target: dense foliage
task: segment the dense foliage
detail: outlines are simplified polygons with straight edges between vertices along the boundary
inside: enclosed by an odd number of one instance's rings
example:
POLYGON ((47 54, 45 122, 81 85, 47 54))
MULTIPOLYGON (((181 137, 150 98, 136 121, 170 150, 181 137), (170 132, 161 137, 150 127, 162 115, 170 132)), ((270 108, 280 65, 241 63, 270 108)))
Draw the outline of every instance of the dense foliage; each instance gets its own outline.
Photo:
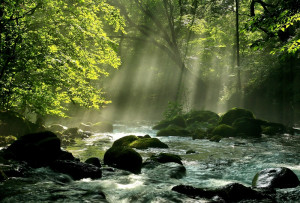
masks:
POLYGON ((108 4, 103 0, 69 0, 65 1, 57 0, 3 0, 0 5, 0 55, 0 105, 2 110, 27 111, 42 115, 49 114, 65 116, 66 105, 71 102, 82 106, 98 108, 110 101, 103 98, 103 92, 98 81, 101 76, 106 76, 108 67, 117 68, 120 64, 120 60, 116 53, 117 43, 109 38, 106 31, 108 27, 112 27, 115 32, 124 32, 124 22, 117 9, 108 4))

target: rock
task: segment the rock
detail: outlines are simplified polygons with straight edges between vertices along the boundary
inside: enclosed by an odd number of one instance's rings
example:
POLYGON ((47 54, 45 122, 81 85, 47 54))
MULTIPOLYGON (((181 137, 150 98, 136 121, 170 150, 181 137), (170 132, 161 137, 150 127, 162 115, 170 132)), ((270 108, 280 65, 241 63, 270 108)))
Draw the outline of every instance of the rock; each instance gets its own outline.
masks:
POLYGON ((189 150, 188 151, 187 149, 186 154, 193 154, 197 152, 191 149, 189 150))
POLYGON ((181 161, 182 160, 180 156, 172 154, 166 153, 161 153, 157 155, 153 155, 148 159, 147 159, 143 165, 145 165, 149 163, 150 162, 167 163, 173 162, 178 164, 183 165, 181 161))
POLYGON ((210 136, 209 141, 214 142, 220 142, 223 137, 219 135, 215 135, 211 137, 210 136))
POLYGON ((266 135, 270 135, 283 134, 286 132, 287 132, 287 128, 282 124, 278 123, 269 122, 262 124, 262 133, 266 135))
POLYGON ((238 202, 244 200, 257 200, 266 199, 270 197, 264 195, 261 193, 243 185, 238 183, 232 183, 220 188, 214 189, 208 189, 196 188, 191 186, 183 185, 179 185, 172 188, 172 190, 182 194, 184 194, 191 197, 198 197, 202 198, 211 199, 218 197, 221 203, 222 202, 238 202))
POLYGON ((92 131, 99 132, 113 132, 113 125, 111 123, 107 122, 100 122, 96 123, 92 125, 91 126, 92 131))
POLYGON ((113 143, 113 147, 121 146, 125 146, 133 148, 141 149, 156 148, 168 148, 168 145, 167 145, 156 138, 151 138, 148 134, 148 136, 146 135, 142 137, 138 137, 133 135, 129 135, 121 138, 117 140, 113 143))
POLYGON ((71 138, 84 138, 82 135, 81 130, 80 132, 79 128, 75 127, 73 128, 69 128, 63 132, 63 135, 65 135, 71 138))
POLYGON ((135 141, 139 139, 137 136, 133 135, 127 135, 129 136, 125 136, 117 140, 113 143, 113 147, 130 146, 128 145, 135 141))
POLYGON ((8 148, 4 150, 4 157, 7 159, 13 159, 27 162, 31 165, 37 167, 44 166, 57 159, 68 159, 72 160, 75 158, 69 153, 61 150, 60 145, 60 141, 58 137, 53 133, 49 131, 44 131, 46 132, 34 133, 25 135, 19 138, 18 140, 11 144, 8 148))
POLYGON ((187 116, 186 122, 188 126, 189 125, 195 122, 200 122, 217 123, 219 120, 219 115, 211 111, 201 110, 203 111, 193 111, 189 112, 186 116, 187 116))
POLYGON ((176 136, 185 137, 189 137, 191 136, 190 132, 180 127, 173 125, 168 126, 167 128, 163 129, 158 132, 157 131, 157 136, 176 136))
POLYGON ((171 125, 172 125, 184 128, 186 127, 186 123, 184 117, 180 115, 172 119, 168 120, 163 120, 158 123, 158 124, 153 127, 153 129, 158 130, 160 130, 166 128, 171 125))
POLYGON ((236 136, 241 137, 261 137, 261 134, 262 130, 260 125, 258 121, 255 119, 243 117, 244 118, 239 118, 234 121, 232 125, 236 132, 236 136))
POLYGON ((17 113, 9 111, 0 111, 0 135, 5 136, 13 135, 14 136, 18 138, 26 134, 43 130, 41 126, 35 124, 26 119, 21 115, 17 113))
POLYGON ((79 162, 80 161, 60 160, 55 160, 50 166, 51 169, 57 172, 67 174, 71 176, 74 180, 79 180, 84 178, 88 178, 97 179, 102 177, 102 172, 100 168, 95 166, 91 164, 79 162))
POLYGON ((141 172, 142 162, 142 158, 140 154, 138 153, 133 149, 129 147, 118 146, 114 146, 109 149, 108 149, 104 155, 104 164, 117 168, 129 171, 133 173, 139 173, 141 172))
POLYGON ((7 178, 6 174, 0 169, 0 182, 2 182, 6 180, 7 178))
POLYGON ((212 137, 215 136, 220 136, 222 138, 234 137, 236 134, 234 128, 230 126, 225 124, 222 124, 218 126, 212 131, 212 137))
POLYGON ((266 188, 270 189, 277 188, 291 188, 296 187, 300 184, 299 180, 297 176, 293 171, 289 169, 284 167, 279 167, 281 168, 271 168, 265 169, 261 171, 256 174, 252 181, 252 187, 259 188, 266 188))
POLYGON ((252 112, 248 110, 240 108, 233 108, 220 117, 220 118, 219 124, 224 124, 229 125, 231 126, 236 119, 244 117, 249 118, 255 119, 254 118, 254 116, 252 112))
POLYGON ((129 144, 129 147, 140 149, 157 148, 168 148, 168 145, 160 141, 159 139, 155 138, 141 138, 137 140, 136 140, 129 144))
POLYGON ((202 130, 197 130, 192 134, 192 138, 193 140, 198 139, 206 139, 208 137, 207 132, 206 132, 202 130))
POLYGON ((92 158, 88 158, 85 162, 86 163, 91 164, 97 167, 101 168, 102 166, 99 158, 95 157, 90 157, 92 158))
POLYGON ((60 132, 61 133, 67 129, 68 128, 59 124, 53 124, 51 125, 47 128, 49 131, 56 132, 60 132))

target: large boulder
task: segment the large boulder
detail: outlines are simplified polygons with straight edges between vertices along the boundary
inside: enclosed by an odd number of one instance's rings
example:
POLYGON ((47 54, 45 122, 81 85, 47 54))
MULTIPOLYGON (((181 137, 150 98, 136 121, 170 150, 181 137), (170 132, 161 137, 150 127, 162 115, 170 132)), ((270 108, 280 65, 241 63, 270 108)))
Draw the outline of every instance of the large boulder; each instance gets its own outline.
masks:
POLYGON ((293 171, 289 169, 284 167, 279 167, 281 168, 271 168, 265 169, 261 171, 256 174, 252 181, 252 186, 256 188, 265 188, 269 189, 280 188, 291 188, 296 187, 300 184, 299 180, 297 176, 293 171))
POLYGON ((261 134, 262 130, 259 122, 255 119, 243 117, 244 118, 239 118, 234 121, 232 125, 236 132, 236 135, 239 137, 261 137, 261 134))
POLYGON ((250 118, 254 119, 254 116, 252 112, 248 110, 240 108, 232 108, 223 115, 220 118, 219 124, 224 124, 229 125, 231 126, 236 119, 246 117, 246 118, 250 118))
POLYGON ((257 191, 238 183, 232 183, 227 185, 223 187, 215 189, 210 189, 196 188, 192 186, 184 185, 179 185, 172 188, 172 190, 182 194, 195 198, 195 197, 200 198, 213 199, 218 198, 218 202, 237 202, 245 200, 259 200, 271 198, 257 191))
POLYGON ((196 122, 204 122, 213 123, 217 123, 219 119, 219 115, 211 111, 203 110, 199 111, 193 111, 189 112, 186 116, 187 117, 186 121, 187 125, 189 125, 196 122))
POLYGON ((53 162, 52 162, 50 166, 51 169, 57 172, 67 174, 71 176, 74 180, 79 180, 85 178, 87 178, 98 179, 102 177, 102 172, 100 168, 91 164, 79 162, 80 161, 62 160, 57 160, 53 162))
POLYGON ((58 132, 62 133, 63 131, 67 130, 67 127, 64 126, 59 124, 53 124, 47 127, 49 128, 46 128, 50 131, 54 132, 58 132))
POLYGON ((53 133, 49 131, 44 131, 46 132, 41 132, 37 133, 27 134, 21 137, 16 141, 10 145, 7 149, 4 150, 4 157, 9 159, 13 159, 26 162, 33 166, 38 167, 46 165, 55 160, 60 159, 75 160, 71 153, 66 152, 61 150, 60 145, 60 141, 58 137, 53 133))
POLYGON ((175 136, 186 137, 190 137, 192 136, 190 132, 181 127, 175 126, 176 125, 172 125, 168 126, 168 127, 157 132, 157 136, 175 136))
POLYGON ((236 135, 236 133, 233 127, 230 126, 225 124, 222 124, 214 128, 214 130, 212 132, 212 137, 214 136, 218 136, 222 138, 235 137, 236 135))
POLYGON ((141 171, 142 163, 142 159, 141 155, 131 148, 126 146, 113 146, 105 152, 104 157, 104 164, 117 168, 129 171, 133 173, 140 173, 141 171))

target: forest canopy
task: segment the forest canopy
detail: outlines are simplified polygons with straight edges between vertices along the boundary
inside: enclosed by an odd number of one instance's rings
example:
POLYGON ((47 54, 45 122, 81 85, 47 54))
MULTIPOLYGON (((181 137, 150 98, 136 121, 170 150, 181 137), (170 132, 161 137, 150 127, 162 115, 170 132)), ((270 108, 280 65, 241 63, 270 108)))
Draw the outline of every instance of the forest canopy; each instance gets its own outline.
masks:
POLYGON ((42 115, 48 114, 64 116, 68 103, 74 103, 81 106, 97 108, 110 102, 104 98, 102 89, 98 82, 100 78, 108 75, 107 69, 111 67, 116 68, 122 63, 117 55, 117 42, 107 37, 107 30, 114 32, 124 32, 125 23, 118 10, 102 0, 4 0, 0 4, 0 82, 0 105, 2 110, 25 111, 33 112, 42 115))

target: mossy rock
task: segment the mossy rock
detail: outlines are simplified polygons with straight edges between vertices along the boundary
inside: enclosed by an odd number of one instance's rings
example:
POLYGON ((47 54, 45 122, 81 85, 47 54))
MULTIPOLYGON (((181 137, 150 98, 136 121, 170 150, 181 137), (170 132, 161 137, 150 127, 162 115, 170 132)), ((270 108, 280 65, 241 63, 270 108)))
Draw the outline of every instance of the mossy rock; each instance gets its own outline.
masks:
POLYGON ((261 131, 262 133, 261 127, 259 123, 256 119, 254 119, 243 117, 244 118, 240 118, 234 121, 233 126, 236 132, 236 135, 240 137, 261 137, 261 131))
POLYGON ((168 148, 168 145, 167 145, 156 138, 152 138, 148 135, 146 135, 142 137, 138 137, 134 135, 131 135, 120 138, 113 143, 113 147, 127 146, 128 147, 140 149, 157 148, 168 148))
POLYGON ((215 135, 211 137, 210 136, 209 141, 216 142, 220 142, 222 138, 220 135, 215 135))
POLYGON ((106 122, 102 121, 104 122, 99 122, 92 125, 91 126, 92 131, 101 132, 113 132, 113 124, 109 122, 106 122))
POLYGON ((206 132, 202 130, 197 130, 197 131, 193 133, 192 138, 193 140, 198 139, 206 139, 208 137, 206 132))
POLYGON ((174 119, 167 120, 163 120, 158 123, 158 124, 153 127, 153 129, 158 130, 160 130, 166 128, 171 125, 179 126, 180 127, 184 128, 186 127, 186 123, 184 117, 180 115, 173 118, 174 119))
POLYGON ((172 125, 173 126, 170 126, 157 132, 157 136, 175 136, 186 137, 190 137, 191 135, 192 134, 188 131, 180 127, 172 125))
POLYGON ((155 148, 168 148, 168 145, 160 141, 159 139, 155 138, 141 138, 137 140, 136 140, 129 144, 129 147, 140 149, 155 148))
POLYGON ((262 133, 267 135, 271 135, 282 134, 287 132, 287 127, 282 124, 278 123, 268 122, 266 124, 265 122, 263 126, 262 124, 262 133))
POLYGON ((168 163, 172 162, 177 163, 181 165, 183 165, 181 160, 182 160, 180 156, 174 154, 166 153, 161 153, 157 155, 152 155, 150 158, 151 161, 162 163, 168 163))
POLYGON ((235 130, 234 128, 230 126, 225 124, 222 124, 218 126, 212 131, 212 137, 217 135, 221 137, 221 138, 225 138, 232 137, 236 136, 235 130))
POLYGON ((191 111, 191 112, 187 114, 187 121, 186 121, 188 125, 189 125, 195 122, 204 122, 213 123, 217 123, 219 119, 219 115, 211 111, 201 110, 203 111, 191 111))
POLYGON ((238 108, 234 108, 232 109, 231 109, 223 115, 220 118, 219 124, 221 124, 232 125, 235 120, 239 118, 246 117, 246 118, 250 118, 254 119, 254 116, 252 112, 246 109, 238 108))
POLYGON ((124 147, 120 146, 122 147, 112 147, 105 152, 104 157, 104 164, 117 168, 129 171, 133 173, 139 173, 141 172, 142 162, 142 158, 140 154, 138 153, 133 149, 129 147, 124 147))
POLYGON ((128 147, 131 143, 139 139, 140 139, 140 138, 134 135, 127 135, 129 136, 125 136, 117 140, 113 143, 113 147, 117 147, 126 146, 128 147))

